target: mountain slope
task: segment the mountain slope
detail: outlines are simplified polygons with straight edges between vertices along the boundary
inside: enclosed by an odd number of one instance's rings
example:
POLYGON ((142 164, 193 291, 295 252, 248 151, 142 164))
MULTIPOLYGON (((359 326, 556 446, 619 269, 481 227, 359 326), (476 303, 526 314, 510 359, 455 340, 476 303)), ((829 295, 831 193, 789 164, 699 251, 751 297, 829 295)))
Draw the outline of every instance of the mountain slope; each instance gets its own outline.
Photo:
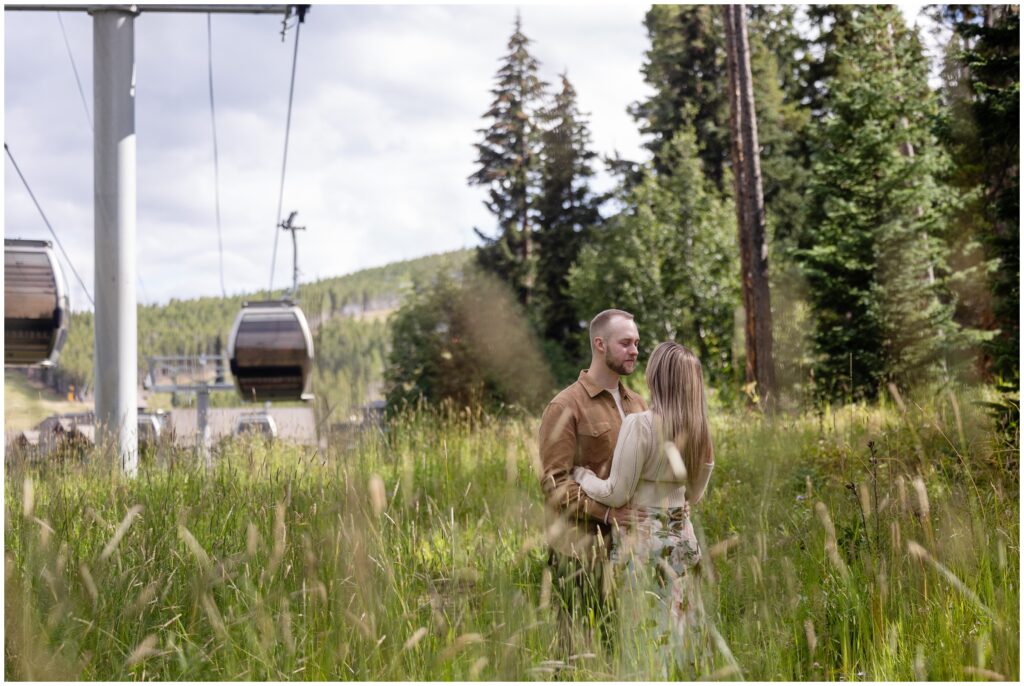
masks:
MULTIPOLYGON (((314 380, 314 389, 320 409, 345 412, 379 396, 388 344, 387 314, 399 306, 403 296, 415 283, 431 279, 441 269, 458 269, 471 258, 474 249, 464 249, 390 264, 345 275, 300 285, 298 298, 314 332, 317 361, 314 380)), ((165 305, 147 305, 138 307, 138 341, 140 380, 144 377, 147 355, 217 355, 224 350, 233 321, 243 301, 268 299, 268 292, 264 292, 228 297, 206 297, 189 300, 172 300, 165 305)), ((72 383, 88 388, 92 385, 93 337, 93 316, 91 312, 72 314, 68 339, 53 375, 55 388, 62 390, 72 383)), ((280 298, 282 291, 275 291, 273 295, 280 298)))

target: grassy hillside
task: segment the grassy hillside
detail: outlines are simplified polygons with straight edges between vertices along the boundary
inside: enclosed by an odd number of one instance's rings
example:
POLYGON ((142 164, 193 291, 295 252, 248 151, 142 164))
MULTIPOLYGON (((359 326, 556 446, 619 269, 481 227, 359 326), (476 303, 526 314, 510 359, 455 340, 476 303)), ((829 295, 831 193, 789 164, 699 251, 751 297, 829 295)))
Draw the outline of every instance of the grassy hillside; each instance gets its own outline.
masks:
POLYGON ((15 370, 5 370, 4 379, 4 432, 32 428, 45 418, 54 414, 82 412, 92 408, 89 404, 72 402, 41 384, 30 382, 23 373, 15 370))
MULTIPOLYGON (((388 341, 386 315, 398 305, 403 295, 414 283, 431 278, 441 267, 457 267, 470 258, 474 251, 467 249, 395 263, 342 276, 300 285, 298 299, 314 330, 317 359, 314 388, 321 409, 338 408, 347 409, 367 401, 383 378, 383 365, 388 341)), ((145 356, 215 354, 226 347, 231 325, 243 301, 266 299, 269 295, 266 291, 242 296, 173 300, 162 306, 139 306, 138 311, 140 380, 145 369, 145 356)), ((87 312, 73 314, 67 343, 61 356, 58 371, 63 382, 92 386, 93 316, 87 312)), ((274 291, 274 297, 281 297, 282 292, 274 291)))

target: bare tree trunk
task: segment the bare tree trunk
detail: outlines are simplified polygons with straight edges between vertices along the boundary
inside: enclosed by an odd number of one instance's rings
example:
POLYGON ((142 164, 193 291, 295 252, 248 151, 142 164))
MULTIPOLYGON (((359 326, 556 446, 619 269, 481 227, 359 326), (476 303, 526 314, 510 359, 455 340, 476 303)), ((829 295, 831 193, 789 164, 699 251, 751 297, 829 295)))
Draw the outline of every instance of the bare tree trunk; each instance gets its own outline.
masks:
POLYGON ((773 354, 773 342, 765 216, 749 47, 744 9, 741 5, 726 5, 725 10, 727 57, 731 111, 732 156, 735 181, 743 295, 745 311, 746 377, 748 383, 754 382, 765 407, 770 409, 775 402, 776 384, 773 354))
MULTIPOLYGON (((745 215, 747 185, 745 178, 746 168, 740 128, 740 110, 742 105, 736 49, 737 45, 733 15, 734 5, 723 6, 725 21, 727 66, 729 89, 730 113, 730 145, 737 214, 738 243, 740 251, 741 287, 745 319, 749 323, 749 315, 753 310, 748 276, 751 272, 751 250, 746 229, 746 213, 745 215)), ((755 381, 754 366, 755 355, 751 354, 749 329, 744 325, 746 353, 745 378, 748 383, 755 381)))

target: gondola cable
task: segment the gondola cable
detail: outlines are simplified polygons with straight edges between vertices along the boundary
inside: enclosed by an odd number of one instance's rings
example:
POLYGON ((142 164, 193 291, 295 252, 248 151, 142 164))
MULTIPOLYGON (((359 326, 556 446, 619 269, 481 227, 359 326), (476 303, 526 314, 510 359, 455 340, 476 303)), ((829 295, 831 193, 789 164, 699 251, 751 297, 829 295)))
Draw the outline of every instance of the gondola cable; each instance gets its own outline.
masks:
POLYGON ((306 6, 297 6, 298 20, 295 25, 296 31, 290 82, 286 124, 285 139, 279 193, 279 199, 274 230, 274 241, 271 268, 270 280, 267 292, 272 293, 279 233, 282 222, 282 211, 289 138, 296 70, 300 31, 301 26, 304 21, 306 6))
MULTIPOLYGON (((94 127, 87 101, 73 54, 62 19, 60 12, 56 12, 66 49, 73 72, 85 115, 91 131, 94 131, 94 127)), ((137 275, 138 282, 143 295, 144 300, 149 300, 141 273, 140 271, 137 275)))
MULTIPOLYGON (((307 320, 300 306, 295 301, 294 283, 291 292, 280 300, 243 301, 228 338, 227 351, 230 371, 237 391, 244 400, 259 402, 278 400, 312 400, 312 372, 315 361, 314 344, 307 320)), ((292 227, 295 211, 285 223, 281 221, 296 73, 299 31, 308 7, 304 5, 294 8, 298 17, 289 91, 283 156, 269 289, 272 294, 279 228, 290 228, 294 231, 303 227, 292 227)), ((282 32, 282 41, 288 26, 286 15, 282 32)))
POLYGON ((5 151, 19 177, 40 214, 45 224, 51 233, 65 260, 81 286, 91 304, 95 307, 95 303, 89 291, 75 268, 57 235, 16 162, 10 149, 6 141, 4 144, 5 151))
POLYGON ((94 130, 94 127, 84 91, 79 75, 60 12, 56 12, 64 42, 71 64, 85 114, 91 130, 94 130))
POLYGON ((215 203, 215 211, 218 241, 220 280, 222 296, 226 298, 226 291, 224 277, 223 246, 219 190, 219 160, 216 124, 212 56, 212 22, 211 15, 208 11, 207 16, 208 60, 208 75, 213 147, 215 203))

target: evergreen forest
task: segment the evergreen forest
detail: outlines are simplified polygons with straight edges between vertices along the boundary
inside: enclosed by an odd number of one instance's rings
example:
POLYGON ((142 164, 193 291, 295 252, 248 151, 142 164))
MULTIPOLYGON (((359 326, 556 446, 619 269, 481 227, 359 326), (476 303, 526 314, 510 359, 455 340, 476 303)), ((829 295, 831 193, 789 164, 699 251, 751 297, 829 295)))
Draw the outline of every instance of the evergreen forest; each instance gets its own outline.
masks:
MULTIPOLYGON (((451 333, 472 326, 467 314, 485 279, 504 286, 508 316, 530 332, 531 350, 542 356, 545 391, 570 383, 589 360, 587 323, 598 311, 614 307, 634 313, 641 336, 640 363, 660 340, 676 340, 699 354, 714 396, 727 406, 752 403, 764 410, 875 400, 897 389, 978 382, 1002 389, 1002 422, 1016 426, 1019 377, 1019 125, 1019 14, 1016 6, 930 6, 928 23, 944 37, 942 61, 931 69, 921 28, 909 26, 898 7, 876 5, 756 5, 737 13, 702 5, 654 5, 644 17, 649 44, 641 71, 653 94, 627 108, 646 142, 647 157, 633 160, 593 148, 588 123, 567 70, 553 83, 545 82, 522 20, 517 17, 494 80, 477 145, 477 168, 467 182, 484 189, 493 225, 476 229, 483 243, 476 251, 473 273, 436 281, 415 292, 396 316, 388 379, 391 403, 477 399, 494 407, 543 400, 545 392, 525 393, 518 375, 503 381, 487 360, 497 353, 472 336, 451 333), (617 179, 611 192, 592 190, 599 168, 617 179)), ((643 385, 636 373, 626 382, 643 385)))

